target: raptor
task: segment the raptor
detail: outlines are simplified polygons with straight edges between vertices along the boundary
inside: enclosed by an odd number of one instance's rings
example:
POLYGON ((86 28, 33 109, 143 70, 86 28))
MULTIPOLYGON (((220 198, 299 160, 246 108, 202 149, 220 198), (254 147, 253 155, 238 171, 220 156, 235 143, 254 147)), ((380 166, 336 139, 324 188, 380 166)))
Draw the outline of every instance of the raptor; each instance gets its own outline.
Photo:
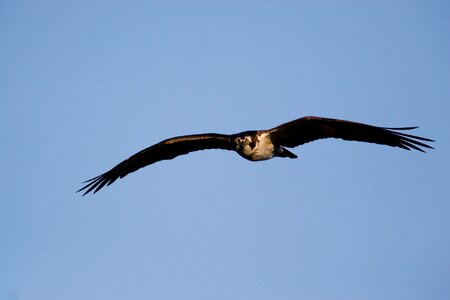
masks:
POLYGON ((148 165, 164 160, 168 160, 195 151, 210 149, 219 149, 235 151, 242 157, 251 161, 262 161, 277 157, 297 158, 298 157, 287 149, 320 139, 329 138, 337 138, 345 140, 380 144, 409 150, 414 149, 425 153, 424 148, 434 149, 424 142, 433 142, 433 140, 400 132, 414 129, 418 127, 387 128, 343 120, 311 116, 307 116, 288 122, 267 130, 251 130, 229 135, 213 133, 187 135, 170 138, 162 141, 138 152, 106 172, 83 183, 87 184, 76 192, 84 191, 83 196, 90 192, 96 193, 106 185, 110 185, 117 180, 148 165))

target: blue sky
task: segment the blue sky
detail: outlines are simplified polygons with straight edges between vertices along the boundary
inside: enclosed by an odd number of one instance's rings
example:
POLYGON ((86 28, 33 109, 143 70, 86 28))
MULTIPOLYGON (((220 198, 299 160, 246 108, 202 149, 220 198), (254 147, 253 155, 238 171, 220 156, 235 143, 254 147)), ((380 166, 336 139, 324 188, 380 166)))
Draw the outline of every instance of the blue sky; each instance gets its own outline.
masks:
POLYGON ((450 109, 450 5, 445 1, 47 1, 18 1, 0 3, 0 110, 2 199, 0 203, 0 299, 441 299, 450 299, 450 145, 448 132, 450 109), (106 171, 135 152, 170 136, 206 132, 235 133, 243 130, 268 128, 305 115, 340 118, 388 127, 422 126, 413 133, 436 139, 435 149, 426 154, 370 144, 325 140, 294 149, 298 160, 280 159, 257 163, 249 162, 229 151, 205 151, 158 163, 130 175, 91 197, 75 193, 82 181, 106 171))

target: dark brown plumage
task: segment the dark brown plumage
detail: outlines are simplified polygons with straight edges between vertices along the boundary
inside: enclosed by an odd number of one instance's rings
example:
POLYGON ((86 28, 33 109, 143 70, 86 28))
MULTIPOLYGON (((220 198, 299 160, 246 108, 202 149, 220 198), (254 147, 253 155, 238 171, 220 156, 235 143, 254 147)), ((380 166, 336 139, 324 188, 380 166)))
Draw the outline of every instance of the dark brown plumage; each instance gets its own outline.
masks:
POLYGON ((434 149, 432 147, 419 141, 434 142, 433 140, 412 135, 396 132, 393 130, 412 130, 419 127, 385 128, 354 122, 336 119, 309 116, 294 120, 290 122, 282 124, 270 130, 272 142, 288 147, 295 147, 315 140, 327 138, 337 138, 350 141, 356 141, 381 144, 395 147, 399 147, 407 150, 414 149, 422 152, 426 152, 419 147, 434 149))
POLYGON ((85 191, 83 196, 92 191, 95 193, 105 186, 141 168, 159 161, 172 159, 180 155, 199 150, 214 149, 233 150, 246 159, 253 161, 265 160, 275 157, 283 157, 296 158, 297 156, 289 151, 285 147, 292 148, 315 140, 327 138, 339 138, 344 140, 374 143, 402 148, 408 150, 412 149, 425 152, 422 148, 434 149, 423 142, 434 142, 433 140, 403 133, 397 131, 416 129, 418 127, 386 128, 342 120, 309 116, 297 119, 268 130, 246 131, 237 134, 227 135, 214 133, 182 136, 167 139, 145 149, 126 159, 110 170, 96 177, 85 181, 86 185, 76 192, 85 191))

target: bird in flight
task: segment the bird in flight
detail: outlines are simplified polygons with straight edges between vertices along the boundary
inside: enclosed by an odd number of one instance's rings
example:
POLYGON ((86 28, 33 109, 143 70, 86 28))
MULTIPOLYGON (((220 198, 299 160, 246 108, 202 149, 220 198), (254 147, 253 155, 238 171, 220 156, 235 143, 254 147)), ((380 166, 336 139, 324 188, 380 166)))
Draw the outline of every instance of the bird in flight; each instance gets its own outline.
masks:
POLYGON ((286 149, 324 138, 337 138, 345 140, 373 143, 401 148, 407 150, 412 149, 425 152, 422 148, 434 149, 424 142, 435 142, 429 139, 404 133, 400 131, 416 129, 418 127, 387 128, 343 120, 311 116, 307 116, 280 125, 268 130, 251 130, 229 135, 213 133, 187 135, 170 138, 153 145, 133 155, 101 175, 85 181, 86 185, 76 192, 84 191, 83 196, 92 191, 94 194, 106 185, 110 185, 117 180, 139 169, 162 160, 167 160, 196 151, 210 149, 219 149, 236 151, 241 157, 251 161, 261 161, 277 157, 298 158, 295 154, 286 149))

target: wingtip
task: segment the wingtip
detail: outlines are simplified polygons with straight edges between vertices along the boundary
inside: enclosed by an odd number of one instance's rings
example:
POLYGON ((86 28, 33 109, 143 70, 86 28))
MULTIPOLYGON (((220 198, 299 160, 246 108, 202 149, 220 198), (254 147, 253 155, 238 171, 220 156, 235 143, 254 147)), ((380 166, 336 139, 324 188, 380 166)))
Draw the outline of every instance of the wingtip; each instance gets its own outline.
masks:
MULTIPOLYGON (((76 193, 82 192, 84 190, 89 186, 85 186, 76 191, 76 193)), ((90 192, 88 191, 90 190, 86 191, 80 195, 82 196, 82 197, 86 195, 86 194, 90 192)))
MULTIPOLYGON (((99 175, 99 176, 92 178, 83 182, 84 183, 88 183, 77 191, 76 193, 86 190, 82 195, 83 196, 84 196, 89 193, 97 187, 102 181, 101 179, 102 175, 99 175)), ((93 193, 94 195, 97 190, 96 190, 93 193)))

